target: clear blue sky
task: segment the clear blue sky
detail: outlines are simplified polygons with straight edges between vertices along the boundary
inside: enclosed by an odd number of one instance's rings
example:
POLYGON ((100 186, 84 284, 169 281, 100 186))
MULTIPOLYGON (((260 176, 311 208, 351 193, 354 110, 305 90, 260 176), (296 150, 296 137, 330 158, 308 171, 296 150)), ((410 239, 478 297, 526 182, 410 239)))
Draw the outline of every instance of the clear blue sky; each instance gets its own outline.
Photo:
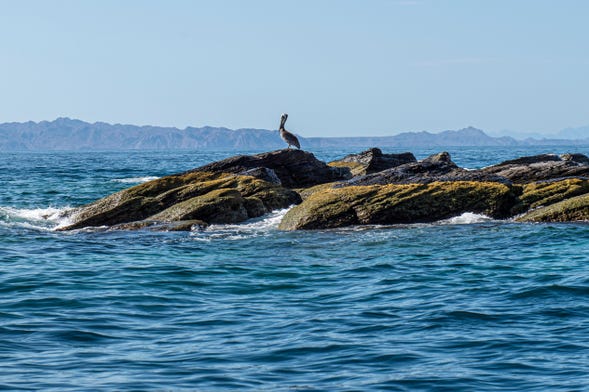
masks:
POLYGON ((288 128, 304 136, 387 135, 404 131, 456 129, 471 125, 493 132, 505 129, 548 133, 569 126, 589 125, 589 1, 559 0, 365 0, 289 0, 132 1, 128 0, 64 1, 0 1, 0 48, 2 56, 0 79, 0 122, 50 120, 63 116, 85 120, 184 127, 204 125, 277 129, 281 112, 289 112, 288 128))

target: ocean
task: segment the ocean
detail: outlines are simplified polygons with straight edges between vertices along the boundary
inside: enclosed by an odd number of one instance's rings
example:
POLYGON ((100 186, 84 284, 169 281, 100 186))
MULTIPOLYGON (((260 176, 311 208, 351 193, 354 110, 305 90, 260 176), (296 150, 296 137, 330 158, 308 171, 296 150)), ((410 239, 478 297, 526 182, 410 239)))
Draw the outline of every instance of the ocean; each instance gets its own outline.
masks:
MULTIPOLYGON (((589 223, 521 224, 468 214, 432 224, 356 227, 335 230, 280 232, 276 228, 285 210, 237 225, 213 225, 204 230, 190 232, 108 231, 84 230, 61 233, 53 229, 66 223, 58 217, 64 209, 82 205, 129 186, 235 155, 228 151, 42 152, 0 153, 0 390, 211 391, 241 390, 264 391, 378 391, 589 390, 589 223)), ((574 152, 589 154, 589 147, 542 147, 414 148, 418 159, 446 149, 459 166, 475 169, 527 154, 574 152)), ((313 150, 318 158, 329 161, 360 150, 313 150)))

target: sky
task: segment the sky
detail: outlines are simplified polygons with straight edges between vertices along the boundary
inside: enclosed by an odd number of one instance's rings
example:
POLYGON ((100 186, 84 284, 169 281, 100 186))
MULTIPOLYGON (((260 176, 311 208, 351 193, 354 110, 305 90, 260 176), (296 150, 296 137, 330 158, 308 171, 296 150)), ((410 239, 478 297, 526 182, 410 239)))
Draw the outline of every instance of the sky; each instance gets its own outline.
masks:
POLYGON ((589 1, 579 0, 279 0, 164 0, 158 1, 140 0, 50 0, 0 0, 0 122, 53 120, 58 117, 72 117, 83 121, 183 127, 194 126, 277 129, 281 112, 289 113, 287 128, 305 137, 391 135, 408 131, 439 131, 474 126, 493 134, 508 130, 549 134, 564 128, 589 125, 589 1))

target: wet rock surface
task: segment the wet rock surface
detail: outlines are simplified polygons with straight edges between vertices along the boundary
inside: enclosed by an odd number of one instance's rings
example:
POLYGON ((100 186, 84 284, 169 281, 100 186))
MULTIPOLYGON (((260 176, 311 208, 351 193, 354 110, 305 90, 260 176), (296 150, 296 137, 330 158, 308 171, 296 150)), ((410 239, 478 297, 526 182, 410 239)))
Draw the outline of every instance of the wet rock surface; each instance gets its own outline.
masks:
POLYGON ((280 209, 295 205, 283 218, 279 229, 289 230, 333 228, 353 225, 431 222, 469 212, 480 213, 496 218, 515 217, 517 221, 532 222, 561 221, 581 221, 589 219, 589 158, 583 154, 543 155, 523 157, 478 170, 466 170, 455 164, 447 152, 438 153, 419 161, 410 153, 384 155, 380 149, 374 148, 327 164, 316 159, 313 154, 300 150, 286 149, 255 155, 239 155, 182 173, 168 176, 126 189, 74 210, 71 225, 60 230, 99 227, 118 230, 192 230, 213 223, 238 223, 280 209))
POLYGON ((284 217, 279 228, 285 230, 335 228, 353 225, 432 222, 469 212, 481 213, 492 217, 503 218, 508 216, 511 207, 516 201, 516 194, 509 186, 499 183, 467 182, 460 181, 456 182, 435 182, 427 184, 397 184, 362 186, 353 186, 342 188, 334 188, 312 194, 301 204, 292 208, 284 217))

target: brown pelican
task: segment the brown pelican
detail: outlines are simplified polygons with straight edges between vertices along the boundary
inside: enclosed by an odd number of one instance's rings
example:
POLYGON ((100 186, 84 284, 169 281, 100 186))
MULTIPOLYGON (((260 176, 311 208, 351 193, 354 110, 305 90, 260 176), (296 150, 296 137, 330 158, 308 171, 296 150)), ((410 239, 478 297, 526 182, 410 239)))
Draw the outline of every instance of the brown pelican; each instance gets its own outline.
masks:
POLYGON ((289 115, 285 113, 281 115, 280 129, 279 127, 279 129, 281 138, 288 144, 288 149, 292 145, 300 149, 300 144, 296 136, 292 133, 288 131, 284 128, 284 125, 289 115))

